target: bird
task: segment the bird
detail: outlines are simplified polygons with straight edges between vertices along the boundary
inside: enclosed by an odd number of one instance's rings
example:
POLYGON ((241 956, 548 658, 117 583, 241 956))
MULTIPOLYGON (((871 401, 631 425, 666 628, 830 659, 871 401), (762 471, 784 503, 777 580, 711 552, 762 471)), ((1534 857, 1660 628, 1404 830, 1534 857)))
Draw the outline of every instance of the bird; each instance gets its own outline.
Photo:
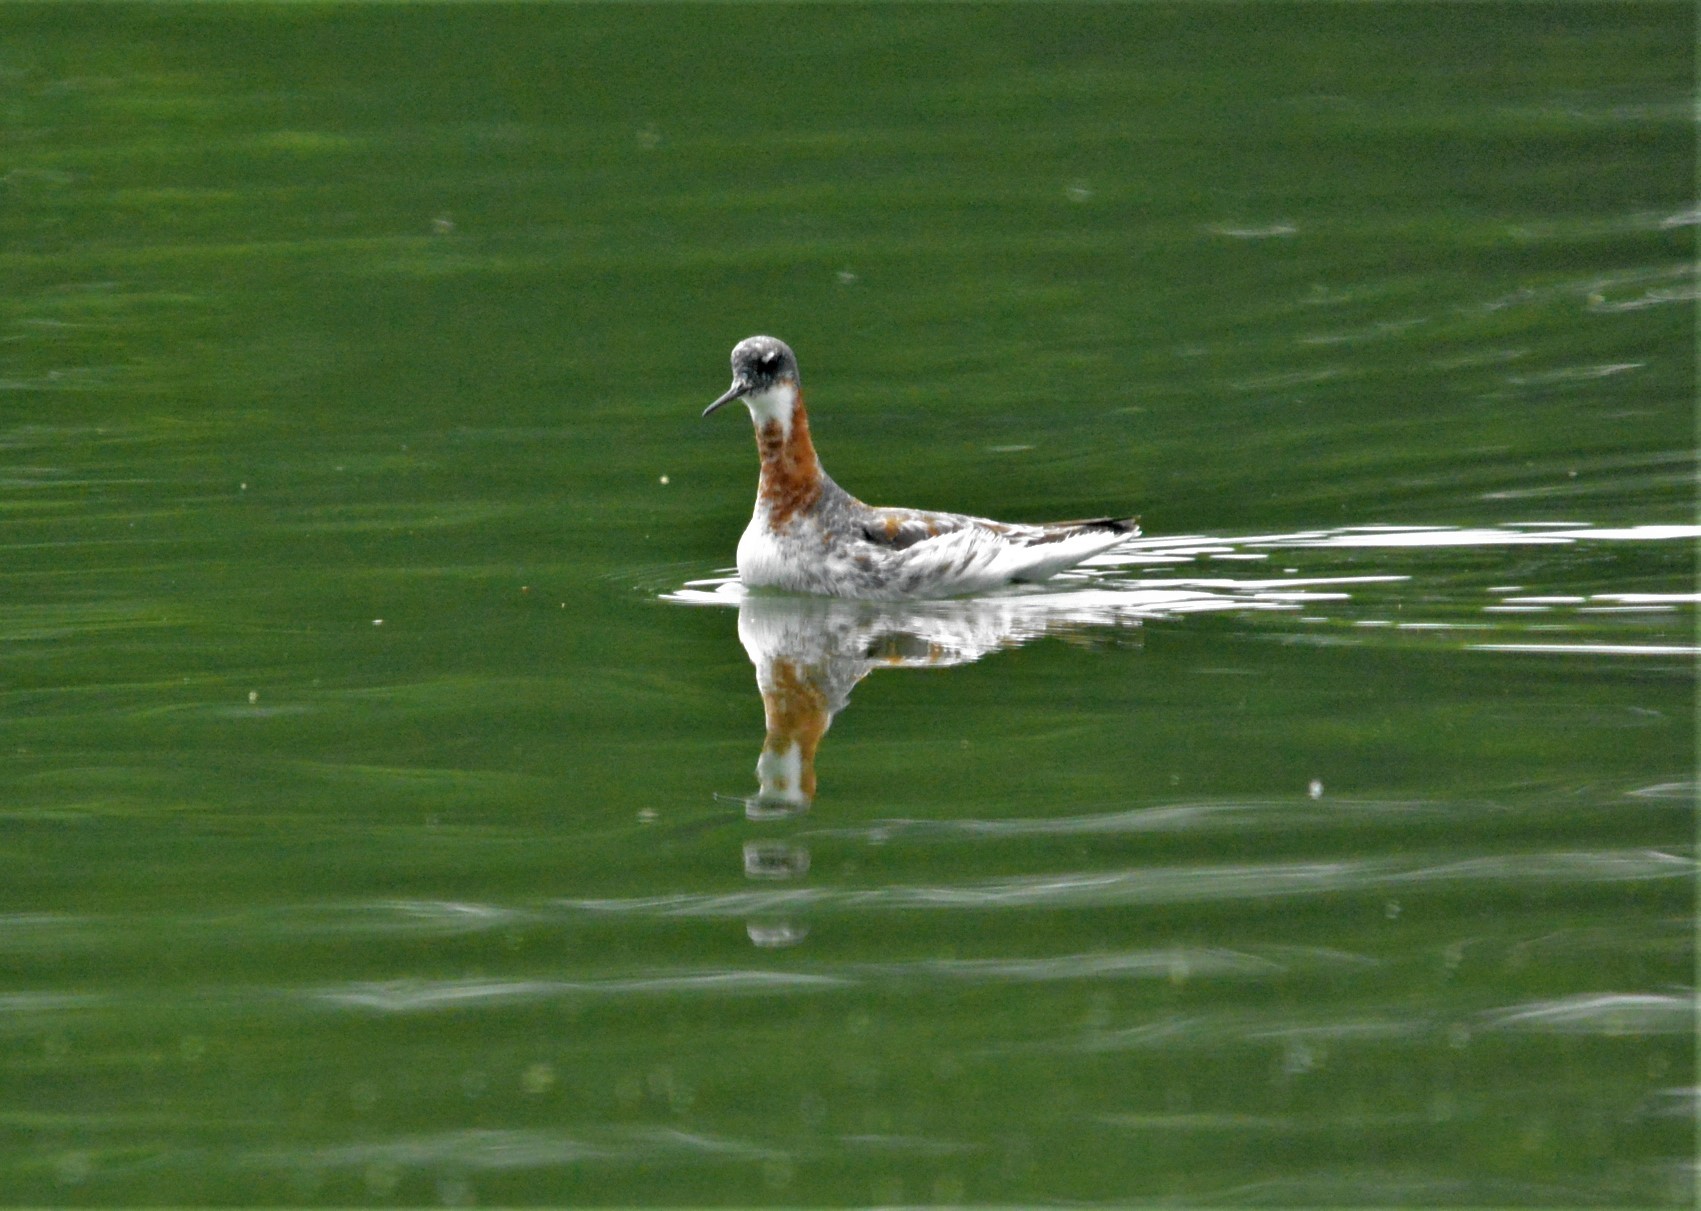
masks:
POLYGON ((738 342, 731 351, 732 384, 702 411, 705 418, 732 401, 743 402, 751 415, 761 464, 754 512, 738 543, 736 562, 742 587, 865 600, 896 601, 973 595, 1046 579, 1141 533, 1136 517, 1109 517, 1038 524, 1010 523, 955 513, 867 505, 840 487, 824 471, 811 440, 796 356, 784 341, 760 334, 738 342))

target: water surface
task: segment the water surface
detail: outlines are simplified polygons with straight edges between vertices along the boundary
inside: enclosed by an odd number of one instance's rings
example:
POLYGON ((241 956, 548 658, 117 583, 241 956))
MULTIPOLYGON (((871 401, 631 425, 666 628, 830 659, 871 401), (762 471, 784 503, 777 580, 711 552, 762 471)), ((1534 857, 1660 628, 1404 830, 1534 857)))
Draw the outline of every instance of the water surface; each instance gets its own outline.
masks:
POLYGON ((1114 1202, 1688 1206, 1694 1194, 1694 13, 1654 4, 530 7, 10 5, 0 12, 0 655, 4 796, 0 814, 0 1185, 14 1201, 65 1204, 1114 1202), (1042 590, 991 601, 879 609, 743 597, 724 582, 756 470, 742 421, 696 414, 725 387, 727 349, 764 330, 798 349, 823 459, 863 499, 1027 519, 1139 511, 1147 536, 1042 590))

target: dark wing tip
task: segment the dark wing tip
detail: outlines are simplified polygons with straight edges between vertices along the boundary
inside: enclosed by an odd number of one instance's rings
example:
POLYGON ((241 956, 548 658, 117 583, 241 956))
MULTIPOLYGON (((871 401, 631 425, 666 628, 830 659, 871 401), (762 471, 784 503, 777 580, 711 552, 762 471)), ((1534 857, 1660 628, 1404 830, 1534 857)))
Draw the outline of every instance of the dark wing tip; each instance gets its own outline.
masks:
POLYGON ((1117 518, 1107 517, 1052 523, 1046 528, 1051 529, 1084 530, 1105 530, 1112 533, 1139 533, 1139 516, 1117 518))
POLYGON ((1088 532, 1100 531, 1116 535, 1136 535, 1140 533, 1137 517, 1119 518, 1104 517, 1093 519, 1079 519, 1070 521, 1050 523, 1037 527, 1038 536, 1027 538, 1024 544, 1032 546, 1063 541, 1088 532))

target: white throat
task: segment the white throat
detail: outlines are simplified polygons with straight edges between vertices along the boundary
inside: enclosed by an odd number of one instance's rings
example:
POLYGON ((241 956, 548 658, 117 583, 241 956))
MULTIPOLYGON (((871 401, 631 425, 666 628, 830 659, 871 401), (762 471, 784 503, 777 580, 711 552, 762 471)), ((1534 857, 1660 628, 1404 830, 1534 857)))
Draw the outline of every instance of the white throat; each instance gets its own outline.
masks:
POLYGON ((764 390, 743 395, 742 399, 758 429, 765 427, 769 422, 778 421, 785 433, 789 434, 794 409, 798 396, 797 382, 783 380, 764 390))

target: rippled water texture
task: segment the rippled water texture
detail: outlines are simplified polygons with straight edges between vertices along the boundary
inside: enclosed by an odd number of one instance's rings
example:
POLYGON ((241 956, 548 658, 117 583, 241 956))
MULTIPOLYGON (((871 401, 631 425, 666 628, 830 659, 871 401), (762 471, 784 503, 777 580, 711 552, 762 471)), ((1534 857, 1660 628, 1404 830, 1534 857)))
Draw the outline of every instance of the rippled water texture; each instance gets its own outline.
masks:
POLYGON ((3 5, 0 32, 0 1199, 42 1205, 1126 1203, 1400 1205, 1692 1205, 1695 1171, 1694 10, 1682 4, 1092 6, 3 5), (1044 586, 983 600, 874 605, 743 594, 727 572, 754 491, 755 454, 737 409, 701 422, 735 340, 766 330, 797 348, 823 461, 861 499, 1026 520, 1139 512, 1145 535, 1044 586))

